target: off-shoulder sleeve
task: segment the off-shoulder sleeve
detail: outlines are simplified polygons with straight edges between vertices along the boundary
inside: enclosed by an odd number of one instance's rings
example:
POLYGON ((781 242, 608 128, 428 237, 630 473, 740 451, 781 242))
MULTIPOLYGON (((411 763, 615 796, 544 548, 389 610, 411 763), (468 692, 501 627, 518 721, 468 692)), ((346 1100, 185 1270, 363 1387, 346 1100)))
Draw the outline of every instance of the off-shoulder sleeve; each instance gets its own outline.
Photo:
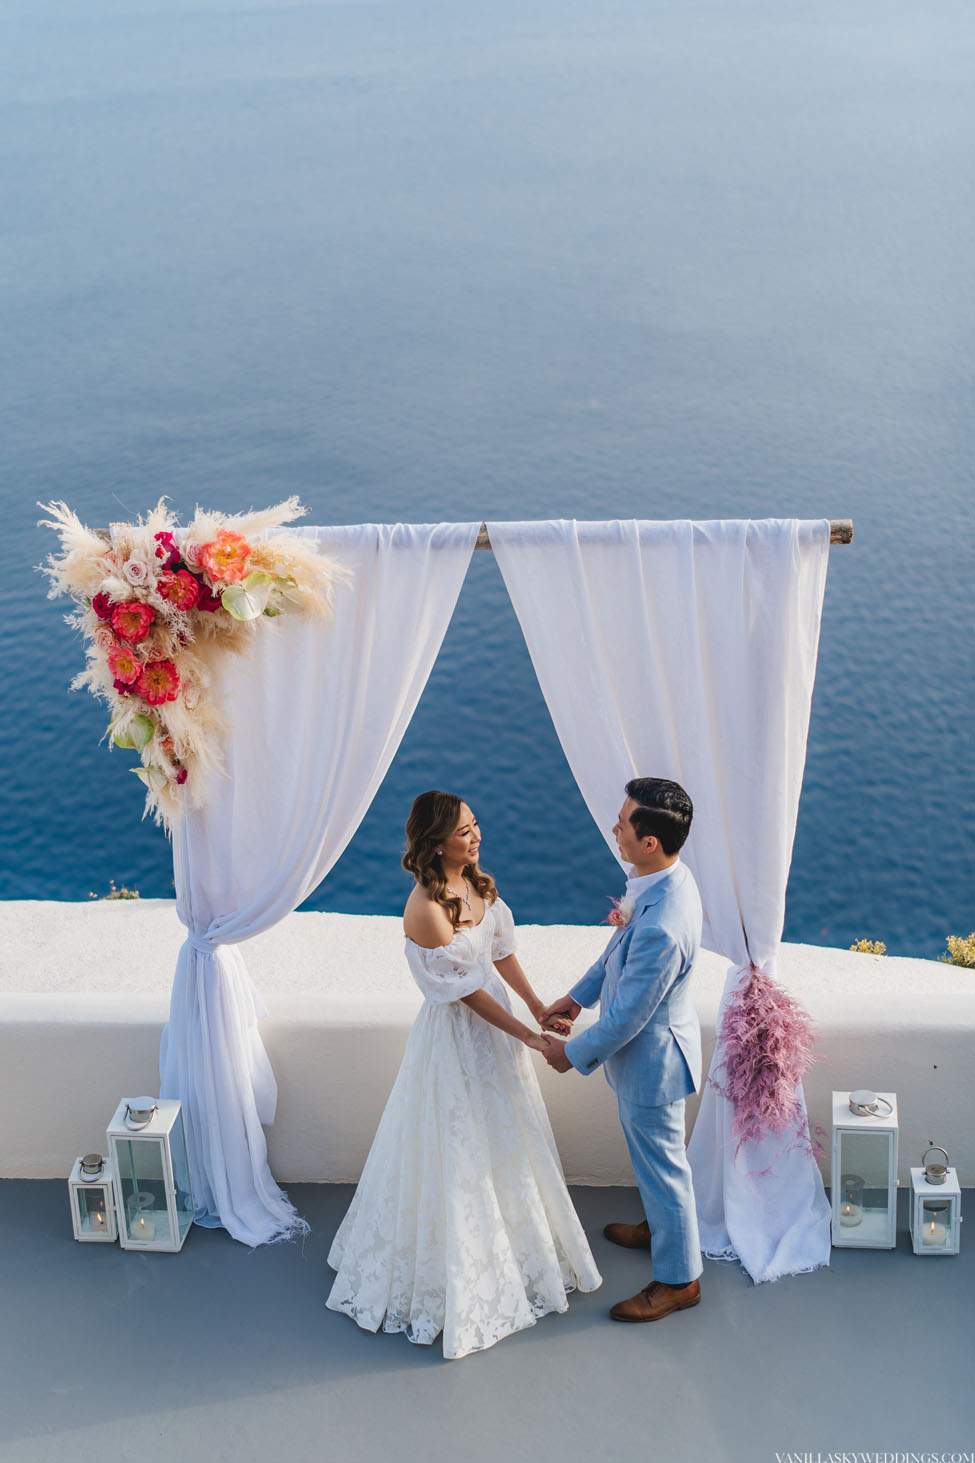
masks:
POLYGON ((499 961, 514 953, 516 947, 513 915, 506 903, 498 896, 492 908, 495 925, 492 943, 491 961, 499 961))
POLYGON ((466 943, 455 939, 450 945, 429 949, 419 946, 407 938, 406 945, 407 958, 413 978, 424 996, 437 1003, 447 1003, 459 1000, 482 988, 488 975, 466 943))

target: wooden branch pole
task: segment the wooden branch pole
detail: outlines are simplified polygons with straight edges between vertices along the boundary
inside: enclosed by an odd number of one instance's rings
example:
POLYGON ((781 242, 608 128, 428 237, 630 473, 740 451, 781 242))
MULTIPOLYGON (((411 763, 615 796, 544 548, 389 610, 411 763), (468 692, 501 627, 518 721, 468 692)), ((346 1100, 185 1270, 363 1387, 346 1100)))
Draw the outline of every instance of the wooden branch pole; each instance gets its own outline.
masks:
MULTIPOLYGON (((853 519, 830 519, 830 545, 841 545, 851 543, 853 539, 854 529, 853 519)), ((490 550, 492 547, 486 525, 482 521, 475 546, 476 550, 490 550)), ((108 542, 111 537, 111 528, 93 530, 108 542)), ((124 523, 117 526, 124 529, 124 523)))
MULTIPOLYGON (((851 543, 853 539, 854 527, 852 519, 830 519, 830 545, 841 545, 851 543)), ((490 550, 492 547, 486 525, 482 521, 475 546, 479 550, 490 550)))

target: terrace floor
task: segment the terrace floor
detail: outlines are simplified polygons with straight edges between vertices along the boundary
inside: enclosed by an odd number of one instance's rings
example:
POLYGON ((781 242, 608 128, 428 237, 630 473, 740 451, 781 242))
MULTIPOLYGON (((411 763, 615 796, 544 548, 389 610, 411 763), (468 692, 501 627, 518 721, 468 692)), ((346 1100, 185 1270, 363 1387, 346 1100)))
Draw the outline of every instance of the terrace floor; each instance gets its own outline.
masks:
MULTIPOLYGON (((795 1463, 826 1463, 828 1453, 951 1455, 975 1450, 975 1245, 950 1260, 914 1257, 906 1230, 906 1194, 901 1192, 901 1231, 895 1252, 834 1250, 830 1268, 755 1288, 737 1265, 706 1262, 701 1306, 651 1326, 619 1326, 605 1314, 611 1302, 634 1293, 647 1278, 645 1258, 606 1243, 600 1229, 612 1218, 639 1218, 633 1189, 577 1188, 572 1192, 605 1279, 601 1292, 572 1296, 569 1310, 463 1361, 443 1362, 439 1347, 414 1347, 401 1335, 366 1334, 345 1317, 325 1310, 327 1246, 353 1191, 350 1185, 291 1185, 290 1194, 313 1228, 304 1243, 247 1250, 221 1231, 192 1230, 181 1255, 147 1255, 73 1242, 62 1181, 0 1181, 0 1457, 4 1463, 142 1463, 264 1460, 498 1460, 704 1460, 709 1463, 775 1463, 789 1453, 795 1463)), ((975 1212, 975 1192, 966 1192, 962 1211, 975 1212)))

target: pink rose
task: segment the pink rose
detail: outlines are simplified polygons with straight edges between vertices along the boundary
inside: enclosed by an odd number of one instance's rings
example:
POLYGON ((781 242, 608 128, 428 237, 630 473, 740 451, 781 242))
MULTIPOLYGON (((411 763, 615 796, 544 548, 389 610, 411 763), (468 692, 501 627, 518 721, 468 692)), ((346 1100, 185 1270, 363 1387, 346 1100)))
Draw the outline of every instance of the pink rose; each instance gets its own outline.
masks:
POLYGON ((184 541, 181 551, 183 560, 190 569, 199 570, 203 567, 200 550, 201 546, 190 541, 184 541))
POLYGON ((95 646, 103 656, 107 656, 117 642, 110 626, 101 622, 94 630, 92 639, 95 646))
POLYGON ((135 587, 141 587, 149 583, 150 573, 148 564, 145 560, 137 558, 130 558, 122 566, 121 572, 127 581, 135 587))

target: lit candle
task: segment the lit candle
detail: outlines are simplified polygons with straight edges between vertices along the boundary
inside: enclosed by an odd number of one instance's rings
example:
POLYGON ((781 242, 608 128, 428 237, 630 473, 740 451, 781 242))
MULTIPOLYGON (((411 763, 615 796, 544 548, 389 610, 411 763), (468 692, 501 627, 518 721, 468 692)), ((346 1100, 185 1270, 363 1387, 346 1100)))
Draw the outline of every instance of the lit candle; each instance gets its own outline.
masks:
POLYGON ((106 1215, 104 1209, 97 1209, 89 1215, 89 1229, 93 1232, 104 1232, 107 1228, 106 1215))
POLYGON ((853 1227, 859 1225, 862 1221, 863 1216, 861 1206, 846 1201, 841 1208, 840 1217, 840 1224, 844 1227, 853 1227))
POLYGON ((947 1230, 945 1225, 932 1220, 930 1224, 923 1229, 923 1244, 927 1246, 944 1246, 947 1240, 947 1230))
POLYGON ((151 1241, 155 1236, 155 1223, 147 1214, 141 1213, 136 1216, 131 1225, 131 1234, 133 1239, 141 1241, 151 1241))

